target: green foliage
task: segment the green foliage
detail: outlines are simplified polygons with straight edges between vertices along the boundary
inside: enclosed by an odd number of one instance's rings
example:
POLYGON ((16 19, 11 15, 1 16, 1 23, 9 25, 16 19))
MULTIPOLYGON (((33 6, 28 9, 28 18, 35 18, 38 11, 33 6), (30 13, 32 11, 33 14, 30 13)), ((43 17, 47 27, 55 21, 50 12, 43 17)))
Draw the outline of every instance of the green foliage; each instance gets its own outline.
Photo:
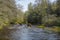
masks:
POLYGON ((43 28, 44 30, 45 26, 43 25, 37 26, 39 28, 43 28))
POLYGON ((27 17, 27 22, 33 24, 41 24, 41 21, 42 15, 39 14, 39 10, 36 6, 36 8, 30 3, 28 6, 28 13, 29 13, 27 17))
POLYGON ((17 21, 17 23, 22 23, 23 21, 23 11, 22 13, 21 9, 19 9, 16 7, 15 0, 0 0, 0 28, 4 28, 2 27, 7 26, 13 23, 14 25, 17 21))
POLYGON ((57 19, 54 24, 59 27, 60 27, 60 17, 58 18, 57 19))
POLYGON ((28 23, 37 24, 41 24, 41 18, 42 16, 36 13, 31 13, 33 14, 28 15, 28 20, 27 18, 28 22, 28 23))
POLYGON ((40 24, 41 26, 38 27, 43 27, 44 28, 44 26, 43 25, 48 25, 49 26, 52 25, 51 27, 54 26, 60 27, 60 0, 56 0, 57 1, 52 3, 49 0, 36 0, 36 2, 33 4, 32 3, 29 3, 29 5, 28 5, 28 11, 26 11, 24 15, 21 9, 19 4, 17 8, 15 3, 15 0, 0 0, 0 28, 3 28, 4 26, 10 25, 10 24, 18 24, 18 23, 22 23, 25 22, 25 23, 31 23, 31 24, 40 24), (42 24, 44 24, 42 25, 42 24))
POLYGON ((26 18, 27 22, 32 24, 36 23, 34 24, 43 24, 49 27, 50 25, 50 27, 54 26, 58 26, 56 27, 60 26, 60 18, 59 20, 60 16, 60 4, 59 6, 60 0, 56 0, 55 2, 51 3, 50 0, 36 0, 35 3, 35 4, 30 3, 28 6, 28 11, 26 12, 29 12, 25 14, 27 15, 26 18))

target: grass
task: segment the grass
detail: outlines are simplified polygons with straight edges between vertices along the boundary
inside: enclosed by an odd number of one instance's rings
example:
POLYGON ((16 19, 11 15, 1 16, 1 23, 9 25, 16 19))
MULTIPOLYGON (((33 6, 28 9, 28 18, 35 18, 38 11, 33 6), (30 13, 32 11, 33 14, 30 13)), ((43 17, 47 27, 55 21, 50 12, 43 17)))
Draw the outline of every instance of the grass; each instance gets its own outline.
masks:
POLYGON ((46 27, 42 25, 40 26, 38 26, 38 28, 42 28, 43 29, 52 31, 56 32, 60 32, 60 27, 55 26, 57 27, 46 27))
POLYGON ((41 28, 43 28, 44 30, 45 26, 41 25, 36 27, 41 28))
POLYGON ((49 30, 56 32, 60 32, 60 27, 55 27, 47 28, 47 27, 44 29, 49 30))

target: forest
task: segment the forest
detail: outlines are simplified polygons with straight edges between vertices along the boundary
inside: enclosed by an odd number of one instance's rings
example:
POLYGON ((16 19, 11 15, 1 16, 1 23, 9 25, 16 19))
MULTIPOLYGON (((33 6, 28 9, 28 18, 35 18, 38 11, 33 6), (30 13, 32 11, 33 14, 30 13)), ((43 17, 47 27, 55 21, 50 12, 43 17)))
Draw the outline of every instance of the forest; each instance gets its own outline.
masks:
POLYGON ((0 40, 60 40, 60 0, 53 0, 55 1, 51 0, 35 0, 33 4, 33 0, 0 0, 0 40), (24 5, 27 9, 27 10, 24 11, 24 5), (27 8, 26 6, 27 3, 27 8), (20 3, 22 4, 19 4, 20 3))
POLYGON ((36 24, 39 25, 43 25, 47 27, 54 27, 52 26, 60 27, 60 0, 56 0, 55 2, 51 3, 50 0, 36 0, 34 4, 30 3, 28 6, 28 11, 25 12, 25 22, 30 23, 36 25, 36 24))
POLYGON ((60 30, 60 0, 56 0, 53 2, 50 1, 52 0, 35 0, 35 3, 34 4, 30 3, 28 6, 28 11, 25 12, 25 21, 24 19, 25 23, 29 23, 33 25, 39 25, 36 27, 41 28, 45 29, 45 26, 47 30, 59 31, 60 32, 59 28, 60 30), (50 28, 47 28, 48 27, 50 28))
POLYGON ((60 0, 56 0, 53 2, 50 1, 52 0, 35 0, 34 4, 31 3, 31 1, 28 5, 28 10, 24 12, 23 13, 21 5, 16 5, 16 1, 14 0, 0 0, 0 29, 1 29, 12 24, 12 25, 17 24, 26 24, 37 25, 47 27, 60 27, 60 0))

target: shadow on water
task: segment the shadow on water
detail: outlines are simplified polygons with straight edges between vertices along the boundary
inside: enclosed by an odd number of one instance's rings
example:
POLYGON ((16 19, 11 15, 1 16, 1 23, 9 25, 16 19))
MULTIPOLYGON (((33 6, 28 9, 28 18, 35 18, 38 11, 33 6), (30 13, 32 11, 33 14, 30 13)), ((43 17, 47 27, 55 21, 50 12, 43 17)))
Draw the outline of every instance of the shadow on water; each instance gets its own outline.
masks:
POLYGON ((21 25, 23 26, 17 25, 15 28, 11 29, 4 29, 1 31, 0 32, 0 40, 60 40, 60 34, 59 33, 49 32, 48 32, 45 30, 37 28, 30 28, 25 26, 27 25, 21 25))

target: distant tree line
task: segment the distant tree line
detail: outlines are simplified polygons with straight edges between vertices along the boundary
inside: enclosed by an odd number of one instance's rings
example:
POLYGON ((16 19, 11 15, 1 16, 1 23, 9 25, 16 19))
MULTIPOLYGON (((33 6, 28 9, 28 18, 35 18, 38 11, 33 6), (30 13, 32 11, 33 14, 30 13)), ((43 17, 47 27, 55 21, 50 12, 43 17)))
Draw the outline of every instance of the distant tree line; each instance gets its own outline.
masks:
POLYGON ((28 5, 28 10, 24 13, 23 11, 22 13, 21 6, 19 5, 16 6, 16 1, 14 0, 0 0, 0 28, 5 27, 3 26, 7 26, 11 24, 16 24, 27 23, 28 25, 28 23, 36 25, 36 24, 48 26, 48 27, 51 26, 49 27, 56 26, 60 27, 60 0, 57 0, 53 2, 50 1, 52 0, 35 0, 35 3, 34 4, 30 3, 28 5), (17 8, 17 6, 18 6, 18 7, 17 8))
POLYGON ((30 3, 28 6, 28 11, 25 12, 25 19, 24 19, 26 23, 37 24, 44 25, 49 27, 50 25, 50 27, 55 26, 60 26, 60 0, 57 0, 53 2, 50 1, 52 0, 35 0, 35 3, 34 4, 30 3))

